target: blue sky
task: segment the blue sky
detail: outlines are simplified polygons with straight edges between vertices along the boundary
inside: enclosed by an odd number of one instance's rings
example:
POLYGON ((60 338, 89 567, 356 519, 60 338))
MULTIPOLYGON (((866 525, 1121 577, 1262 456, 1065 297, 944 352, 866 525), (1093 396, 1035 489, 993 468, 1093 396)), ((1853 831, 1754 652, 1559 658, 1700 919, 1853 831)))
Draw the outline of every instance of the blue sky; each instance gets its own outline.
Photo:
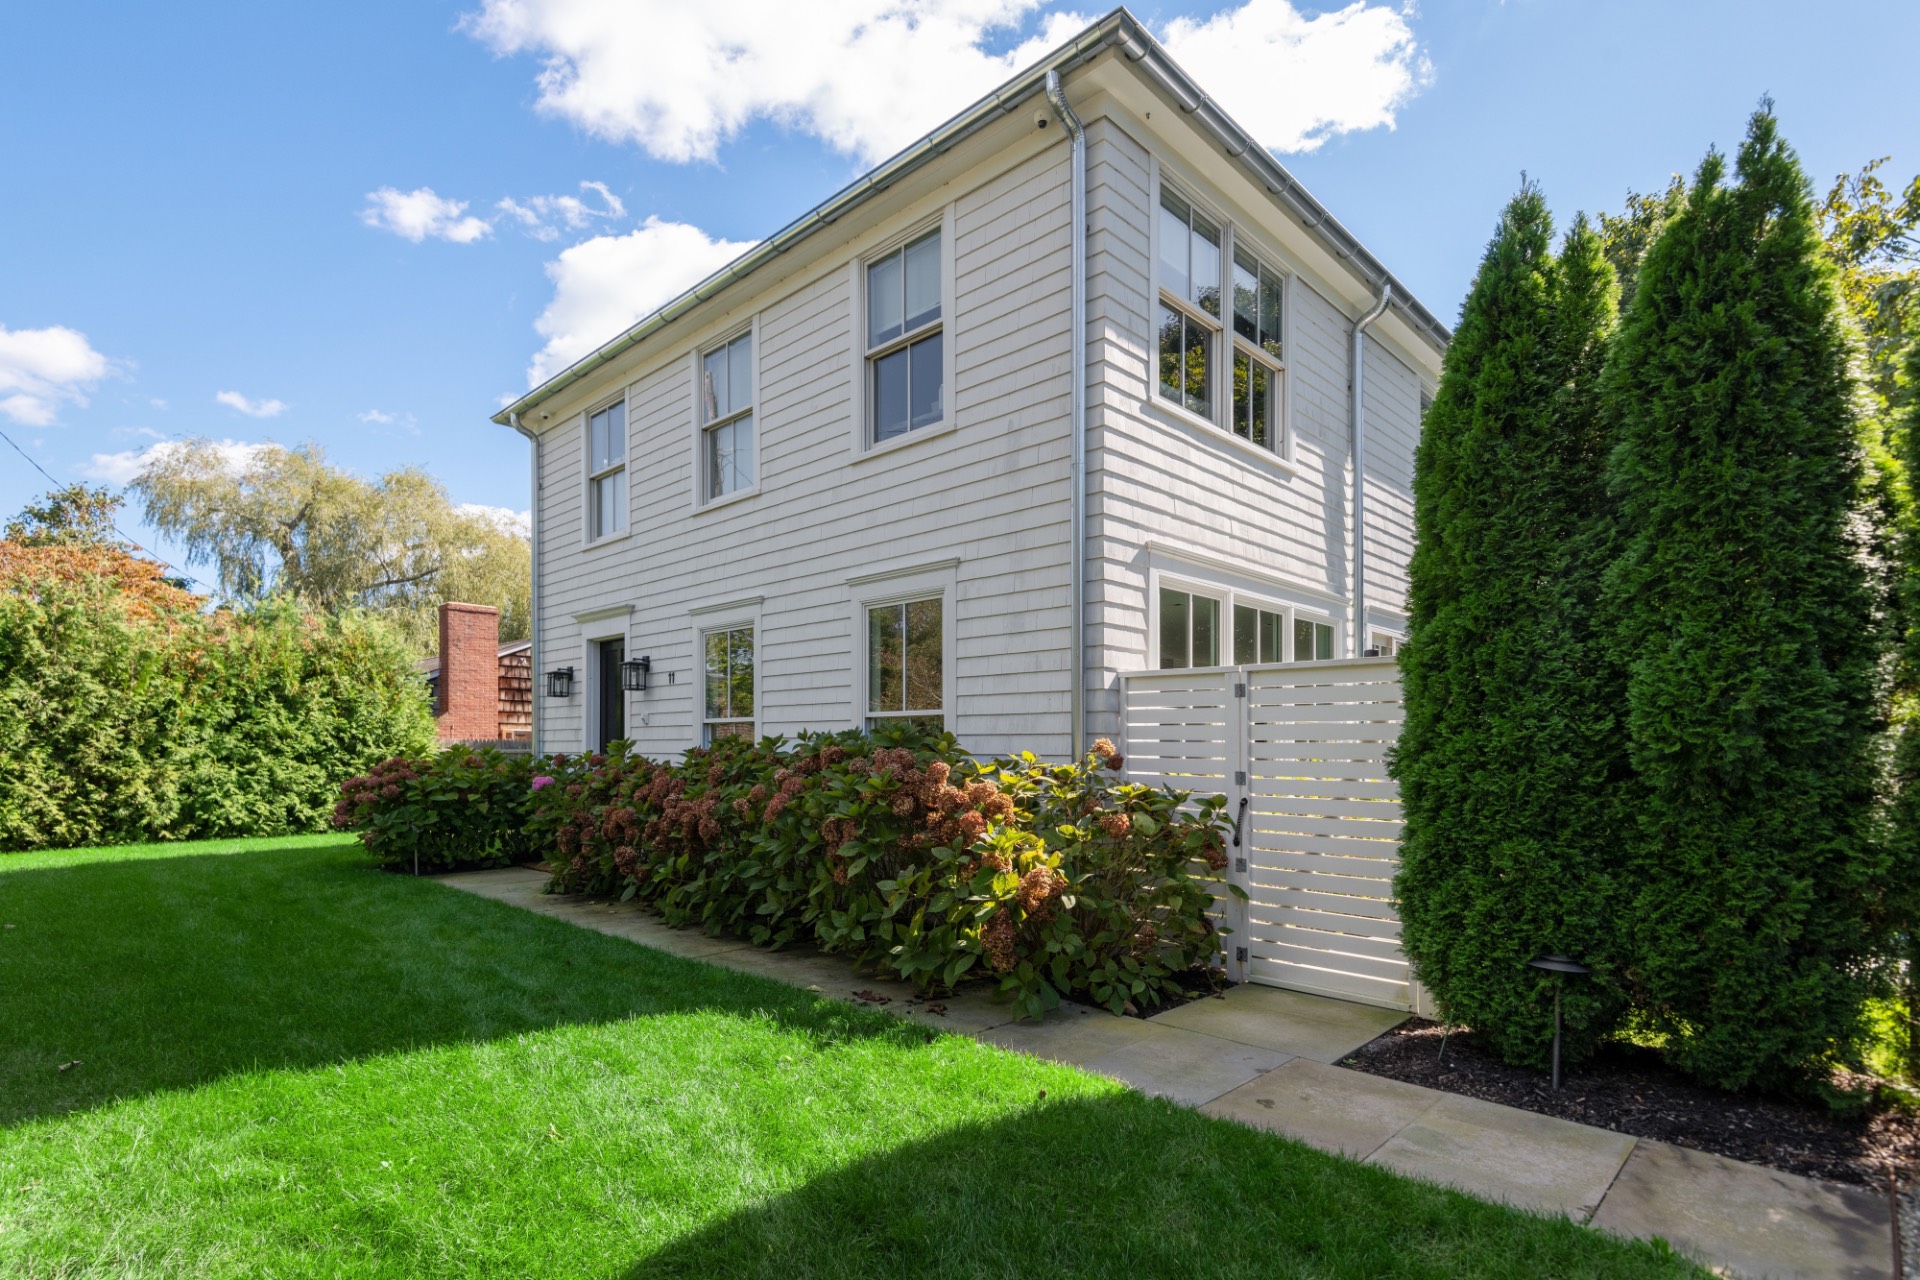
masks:
MULTIPOLYGON (((693 7, 656 0, 410 0, 313 6, 201 3, 155 6, 68 1, 7 7, 0 21, 9 74, 0 81, 0 150, 13 181, 0 206, 0 429, 58 479, 118 478, 153 445, 192 434, 244 444, 319 441, 336 461, 366 473, 417 463, 441 478, 457 501, 526 508, 525 443, 486 419, 530 378, 612 333, 696 270, 771 232, 1005 76, 1006 65, 1099 9, 1013 0, 836 0, 818 7, 712 0, 693 7)), ((1445 0, 1334 9, 1280 0, 1135 6, 1181 61, 1445 320, 1455 315, 1497 211, 1526 170, 1564 219, 1693 168, 1710 143, 1731 149, 1757 99, 1768 92, 1817 185, 1882 154, 1902 185, 1920 166, 1911 69, 1920 62, 1920 6, 1910 1, 1829 5, 1445 0)), ((0 516, 48 487, 19 456, 0 444, 0 516)))

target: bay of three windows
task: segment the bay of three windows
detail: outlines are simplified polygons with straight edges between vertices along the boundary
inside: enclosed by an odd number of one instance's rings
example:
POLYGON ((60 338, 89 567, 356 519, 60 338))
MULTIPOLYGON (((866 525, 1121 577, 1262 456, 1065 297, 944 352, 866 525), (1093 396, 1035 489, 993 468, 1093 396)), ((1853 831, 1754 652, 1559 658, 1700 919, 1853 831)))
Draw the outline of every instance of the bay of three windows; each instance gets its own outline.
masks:
POLYGON ((1162 184, 1158 214, 1157 394, 1161 399, 1226 428, 1261 449, 1281 451, 1285 364, 1283 343, 1284 277, 1240 246, 1232 248, 1230 277, 1227 273, 1228 231, 1172 188, 1162 184), (1231 386, 1224 388, 1217 383, 1223 346, 1231 354, 1231 386), (1223 316, 1222 298, 1231 289, 1231 323, 1223 316))
POLYGON ((1234 599, 1230 609, 1223 599, 1194 591, 1162 586, 1159 591, 1158 668, 1167 669, 1228 665, 1224 654, 1231 653, 1231 664, 1240 666, 1295 661, 1332 659, 1334 630, 1330 623, 1301 615, 1291 609, 1234 599), (1230 618, 1230 635, 1222 624, 1230 618))

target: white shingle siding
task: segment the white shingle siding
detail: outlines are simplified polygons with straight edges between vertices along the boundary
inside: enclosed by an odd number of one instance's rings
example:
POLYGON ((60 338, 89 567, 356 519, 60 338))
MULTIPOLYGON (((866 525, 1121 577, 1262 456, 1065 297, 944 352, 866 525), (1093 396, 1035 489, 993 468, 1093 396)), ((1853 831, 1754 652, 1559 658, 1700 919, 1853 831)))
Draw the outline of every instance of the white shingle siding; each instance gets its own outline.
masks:
MULTIPOLYGON (((1053 135, 1023 143, 916 199, 900 197, 869 232, 847 227, 845 249, 755 297, 750 277, 725 316, 659 334, 628 358, 630 535, 597 547, 582 546, 580 418, 557 419, 543 435, 541 665, 576 668, 574 698, 540 702, 545 749, 580 750, 590 725, 587 638, 626 629, 628 655, 653 658, 650 691, 628 699, 628 732, 643 753, 668 756, 699 740, 698 609, 757 596, 758 731, 784 733, 862 723, 856 577, 887 569, 946 564, 953 594, 949 718, 967 748, 986 755, 1025 749, 1060 758, 1069 750, 1069 149, 1053 135), (945 327, 953 374, 948 394, 954 428, 864 457, 852 449, 865 365, 855 349, 857 256, 940 214, 948 201, 952 282, 945 327), (750 323, 758 312, 757 496, 695 510, 692 350, 750 323), (631 615, 583 625, 575 616, 628 604, 631 615)), ((1242 587, 1288 582, 1346 625, 1349 593, 1347 318, 1305 271, 1292 281, 1287 353, 1295 450, 1292 471, 1261 461, 1217 432, 1154 411, 1149 259, 1153 169, 1147 146, 1106 117, 1088 128, 1088 710, 1092 735, 1117 729, 1117 673, 1149 666, 1149 571, 1174 548, 1244 568, 1242 587)), ((1402 608, 1411 528, 1408 492, 1421 377, 1388 343, 1368 347, 1370 576, 1377 625, 1402 608)))

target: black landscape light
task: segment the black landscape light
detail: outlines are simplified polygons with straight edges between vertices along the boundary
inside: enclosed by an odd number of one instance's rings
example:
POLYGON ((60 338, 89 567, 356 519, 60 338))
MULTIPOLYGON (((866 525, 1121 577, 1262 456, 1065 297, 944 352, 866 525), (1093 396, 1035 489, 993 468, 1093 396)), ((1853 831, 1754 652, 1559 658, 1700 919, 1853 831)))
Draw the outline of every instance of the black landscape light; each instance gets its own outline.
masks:
POLYGON ((1548 954, 1536 957, 1528 962, 1529 966, 1555 974, 1554 1027, 1554 1037, 1552 1063, 1552 1088, 1557 1091, 1561 1082, 1561 1041, 1562 1027, 1561 994, 1565 975, 1584 976, 1591 973, 1590 968, 1566 956, 1548 954))
POLYGON ((548 698, 567 699, 572 696, 574 677, 573 668, 569 666, 548 671, 546 679, 546 690, 548 698))
POLYGON ((622 687, 625 691, 644 692, 647 688, 651 664, 649 655, 624 661, 620 664, 622 687))

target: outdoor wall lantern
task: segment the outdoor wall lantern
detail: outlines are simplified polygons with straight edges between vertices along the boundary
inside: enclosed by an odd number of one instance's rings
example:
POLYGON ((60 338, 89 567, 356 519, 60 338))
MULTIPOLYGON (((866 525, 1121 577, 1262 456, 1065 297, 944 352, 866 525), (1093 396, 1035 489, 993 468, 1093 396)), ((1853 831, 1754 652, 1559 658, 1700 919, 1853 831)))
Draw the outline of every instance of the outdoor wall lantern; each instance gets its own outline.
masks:
POLYGON ((622 688, 627 691, 644 692, 647 688, 651 664, 649 655, 621 662, 622 688))
POLYGON ((547 696, 558 699, 569 699, 573 693, 574 672, 572 667, 564 667, 547 672, 546 683, 547 696))
POLYGON ((1535 957, 1527 965, 1555 974, 1554 1023, 1554 1037, 1552 1061, 1552 1088, 1557 1091, 1561 1082, 1561 1038, 1562 1030, 1561 991, 1566 975, 1583 976, 1591 973, 1590 968, 1566 956, 1548 954, 1535 957))

